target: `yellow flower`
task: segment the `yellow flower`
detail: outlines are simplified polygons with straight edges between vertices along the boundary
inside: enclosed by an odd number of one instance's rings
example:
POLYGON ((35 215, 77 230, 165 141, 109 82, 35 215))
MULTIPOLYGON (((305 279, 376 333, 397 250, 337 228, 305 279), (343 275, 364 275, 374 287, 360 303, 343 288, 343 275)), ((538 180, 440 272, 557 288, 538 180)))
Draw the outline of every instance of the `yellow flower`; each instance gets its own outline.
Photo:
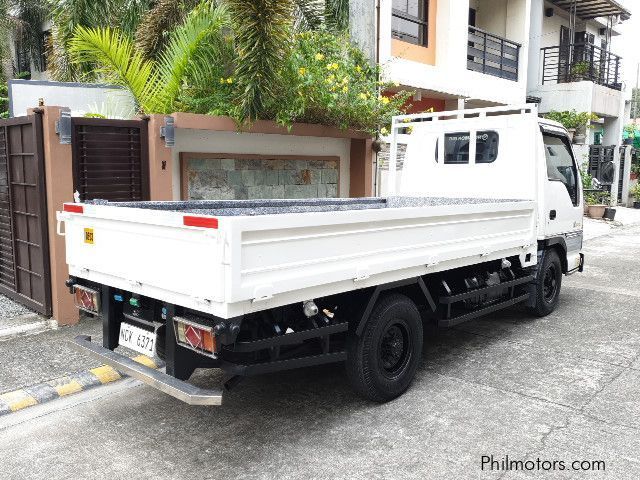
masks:
POLYGON ((333 83, 334 79, 335 79, 334 75, 329 75, 331 76, 327 77, 325 81, 328 83, 333 83))
POLYGON ((337 70, 339 67, 340 66, 336 63, 328 63, 326 67, 328 71, 329 70, 337 70))
POLYGON ((409 123, 413 120, 410 118, 406 118, 402 120, 404 124, 405 123, 409 123))
POLYGON ((413 132, 413 127, 411 126, 407 128, 407 130, 408 134, 412 134, 413 132))
POLYGON ((233 81, 232 77, 230 77, 226 79, 227 84, 232 84, 233 82, 233 81))
POLYGON ((345 93, 349 92, 348 91, 348 87, 346 84, 344 87, 343 85, 342 91, 345 93))
POLYGON ((359 98, 363 100, 367 100, 368 96, 364 93, 360 93, 358 96, 359 98))
POLYGON ((220 84, 224 84, 225 83, 225 79, 221 77, 220 80, 220 84))
POLYGON ((362 69, 358 64, 355 68, 357 72, 361 72, 362 70, 362 69))
POLYGON ((381 99, 381 102, 385 105, 389 104, 390 101, 388 97, 384 97, 384 95, 381 99))
POLYGON ((380 132, 381 134, 381 135, 385 136, 389 134, 389 132, 387 128, 385 127, 383 127, 380 132))
POLYGON ((322 53, 318 53, 315 55, 315 59, 318 61, 320 61, 324 59, 324 55, 322 53))
POLYGON ((344 77, 342 81, 343 84, 345 84, 349 83, 349 79, 346 77, 344 77))
POLYGON ((299 75, 304 76, 306 72, 306 68, 302 67, 300 68, 299 69, 299 75))

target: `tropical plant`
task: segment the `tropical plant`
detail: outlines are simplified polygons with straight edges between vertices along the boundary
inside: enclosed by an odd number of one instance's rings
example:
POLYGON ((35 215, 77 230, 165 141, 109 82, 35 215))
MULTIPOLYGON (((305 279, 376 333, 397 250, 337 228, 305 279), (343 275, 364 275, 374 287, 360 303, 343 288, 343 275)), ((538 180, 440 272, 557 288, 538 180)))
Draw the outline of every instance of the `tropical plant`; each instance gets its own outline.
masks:
POLYGON ((0 118, 8 118, 9 114, 8 109, 8 87, 6 82, 0 83, 0 118))
POLYGON ((239 112, 240 116, 249 121, 255 120, 268 104, 276 98, 276 85, 280 85, 279 74, 286 59, 290 54, 293 22, 293 2, 289 0, 227 0, 233 29, 234 31, 237 56, 235 74, 237 85, 239 112))
POLYGON ((143 16, 155 2, 155 0, 111 0, 107 1, 85 0, 51 0, 52 7, 51 16, 53 22, 51 43, 48 47, 48 62, 50 74, 54 79, 63 81, 78 80, 94 80, 93 65, 89 63, 80 63, 72 62, 69 56, 70 43, 75 31, 78 27, 93 28, 107 28, 116 29, 126 37, 131 38, 134 34, 143 16))
POLYGON ((348 0, 293 0, 294 8, 294 24, 297 31, 322 30, 344 33, 348 30, 349 16, 349 4, 348 0))
POLYGON ((596 121, 600 118, 593 113, 585 112, 578 112, 574 109, 569 111, 551 111, 545 115, 545 118, 561 123, 566 129, 578 129, 584 127, 590 128, 590 121, 596 121))
POLYGON ((10 44, 10 35, 13 35, 13 39, 20 47, 23 53, 35 62, 39 62, 43 54, 42 33, 42 26, 49 14, 48 2, 40 0, 0 0, 0 63, 6 66, 3 70, 8 70, 6 64, 9 58, 10 44))
POLYGON ((582 182, 582 185, 583 189, 589 189, 593 188, 593 179, 592 175, 589 174, 587 170, 587 164, 580 169, 580 174, 582 182))
POLYGON ((611 198, 610 192, 604 191, 597 191, 588 193, 585 197, 588 205, 608 205, 610 202, 610 196, 611 198))
POLYGON ((584 76, 588 73, 590 68, 590 64, 588 62, 584 61, 579 61, 574 63, 573 63, 571 67, 571 74, 579 77, 584 76))
POLYGON ((80 64, 87 63, 98 64, 98 74, 108 82, 125 87, 132 93, 142 111, 150 113, 167 113, 174 111, 175 103, 185 82, 190 78, 202 78, 202 72, 195 72, 197 68, 212 71, 208 67, 219 52, 222 58, 229 56, 223 52, 225 45, 222 34, 222 29, 228 22, 226 7, 208 5, 194 10, 181 25, 172 32, 168 45, 157 61, 145 59, 139 51, 135 49, 133 42, 129 36, 117 30, 78 27, 70 43, 70 51, 73 61, 80 64))
POLYGON ((399 113, 410 95, 406 92, 385 96, 379 95, 379 91, 394 88, 391 84, 378 83, 379 73, 378 68, 370 64, 362 51, 350 43, 348 36, 325 32, 308 32, 299 34, 295 38, 295 44, 286 69, 286 88, 282 89, 276 118, 280 123, 288 125, 294 122, 316 123, 334 125, 344 129, 351 128, 375 133, 379 128, 390 124, 392 115, 399 113))
POLYGON ((140 50, 144 58, 149 59, 157 59, 158 55, 166 47, 170 33, 173 27, 182 23, 188 14, 199 3, 199 0, 157 0, 152 7, 142 15, 141 20, 136 29, 135 34, 135 42, 136 48, 140 50))
POLYGON ((633 187, 630 188, 629 193, 631 194, 635 201, 640 202, 640 183, 636 183, 633 187))
POLYGON ((361 51, 352 45, 346 34, 328 30, 323 23, 319 30, 295 33, 296 11, 304 0, 226 0, 217 4, 210 0, 199 3, 169 35, 165 46, 151 58, 146 58, 130 36, 116 29, 78 27, 70 43, 71 58, 76 64, 97 65, 97 75, 101 80, 123 86, 133 94, 141 111, 147 113, 166 113, 181 111, 232 116, 240 123, 261 119, 278 121, 282 125, 290 126, 295 122, 318 123, 363 130, 373 134, 390 122, 391 116, 402 112, 409 94, 403 92, 382 96, 379 91, 389 91, 392 86, 378 82, 379 74, 377 67, 372 67, 361 51))

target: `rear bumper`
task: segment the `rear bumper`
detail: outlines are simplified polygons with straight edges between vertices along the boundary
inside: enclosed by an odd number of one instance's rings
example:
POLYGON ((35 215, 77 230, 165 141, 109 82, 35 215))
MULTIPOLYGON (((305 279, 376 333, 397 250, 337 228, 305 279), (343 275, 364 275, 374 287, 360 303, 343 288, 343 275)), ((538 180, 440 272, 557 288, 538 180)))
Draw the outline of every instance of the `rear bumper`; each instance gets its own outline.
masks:
POLYGON ((113 367, 119 371, 137 379, 146 384, 160 391, 191 405, 222 405, 223 389, 203 389, 154 369, 150 368, 138 363, 126 356, 119 354, 92 342, 90 336, 80 335, 75 337, 73 343, 77 349, 89 354, 100 361, 113 367))

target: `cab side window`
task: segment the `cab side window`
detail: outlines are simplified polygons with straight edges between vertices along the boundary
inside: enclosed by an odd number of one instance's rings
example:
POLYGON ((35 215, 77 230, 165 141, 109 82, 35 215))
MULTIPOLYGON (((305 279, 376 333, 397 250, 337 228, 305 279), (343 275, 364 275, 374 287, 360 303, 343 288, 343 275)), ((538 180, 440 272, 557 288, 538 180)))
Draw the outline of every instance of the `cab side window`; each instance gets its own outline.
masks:
POLYGON ((578 206, 578 187, 577 172, 570 146, 566 137, 543 133, 543 138, 546 158, 548 179, 551 181, 558 181, 563 183, 566 188, 574 206, 578 206))

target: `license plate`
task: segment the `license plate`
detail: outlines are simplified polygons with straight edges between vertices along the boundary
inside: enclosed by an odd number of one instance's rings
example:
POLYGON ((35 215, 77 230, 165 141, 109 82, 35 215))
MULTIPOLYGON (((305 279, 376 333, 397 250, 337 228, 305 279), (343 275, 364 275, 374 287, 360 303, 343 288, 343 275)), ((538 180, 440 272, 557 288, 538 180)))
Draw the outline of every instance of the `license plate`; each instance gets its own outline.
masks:
POLYGON ((119 338, 119 345, 149 356, 154 356, 155 354, 156 333, 125 323, 121 323, 119 338))

